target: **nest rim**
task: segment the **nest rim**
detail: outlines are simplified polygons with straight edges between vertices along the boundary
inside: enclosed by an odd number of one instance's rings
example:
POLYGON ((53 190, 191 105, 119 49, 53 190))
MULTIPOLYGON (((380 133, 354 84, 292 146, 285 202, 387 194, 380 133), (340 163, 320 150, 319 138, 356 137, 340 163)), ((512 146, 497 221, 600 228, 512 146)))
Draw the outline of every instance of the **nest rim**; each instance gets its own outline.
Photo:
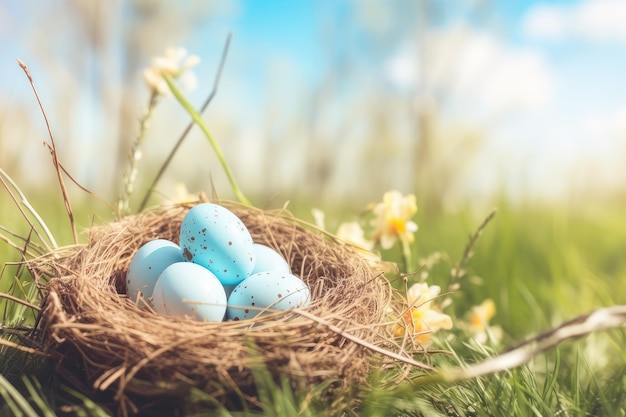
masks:
POLYGON ((169 393, 178 385, 184 392, 197 386, 220 400, 234 393, 254 401, 253 377, 249 369, 261 360, 273 374, 288 374, 293 386, 329 381, 328 395, 335 399, 365 383, 368 374, 377 362, 374 352, 365 345, 377 346, 387 343, 385 316, 394 301, 393 289, 380 268, 361 256, 355 248, 295 217, 286 209, 264 210, 229 201, 210 200, 233 211, 249 229, 256 243, 266 244, 284 255, 294 272, 311 287, 311 304, 303 309, 272 313, 247 320, 210 323, 155 314, 122 293, 125 274, 133 254, 143 243, 155 238, 165 238, 179 243, 174 233, 187 210, 199 202, 156 207, 111 223, 89 229, 89 244, 64 249, 30 263, 30 269, 49 278, 39 320, 44 351, 58 356, 57 371, 70 378, 84 380, 85 390, 107 391, 123 409, 136 409, 135 402, 138 397, 153 397, 169 393), (107 238, 127 243, 124 252, 107 242, 107 238), (365 343, 361 344, 344 337, 346 333, 365 343), (98 256, 105 254, 110 262, 98 262, 98 256), (144 228, 150 231, 138 237, 137 230, 144 228), (209 369, 211 378, 199 377, 209 369), (304 240, 314 248, 303 249, 304 240), (215 359, 216 352, 224 355, 215 359))

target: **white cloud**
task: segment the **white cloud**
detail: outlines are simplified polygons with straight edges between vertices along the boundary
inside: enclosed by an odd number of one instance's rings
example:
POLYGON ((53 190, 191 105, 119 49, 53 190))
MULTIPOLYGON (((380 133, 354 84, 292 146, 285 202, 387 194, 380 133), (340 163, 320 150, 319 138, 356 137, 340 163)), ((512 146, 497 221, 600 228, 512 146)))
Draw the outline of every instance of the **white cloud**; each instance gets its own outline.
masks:
POLYGON ((572 38, 579 38, 597 41, 609 41, 626 42, 626 0, 584 0, 578 3, 563 5, 537 4, 527 13, 522 22, 522 30, 528 37, 547 40, 560 41, 572 38))
MULTIPOLYGON (((617 108, 610 112, 600 114, 596 113, 587 114, 581 121, 581 130, 585 137, 589 138, 596 149, 604 151, 607 155, 614 154, 616 149, 620 146, 626 146, 624 140, 626 137, 626 106, 617 108)), ((618 153, 620 158, 622 153, 618 153)))
POLYGON ((501 61, 495 65, 492 71, 487 73, 483 94, 483 100, 489 109, 524 109, 535 110, 543 108, 551 99, 553 92, 553 76, 542 56, 533 51, 508 51, 501 57, 501 61))
POLYGON ((385 65, 385 72, 387 73, 387 77, 394 83, 403 88, 411 88, 418 81, 418 71, 419 69, 416 55, 412 49, 409 46, 405 47, 391 58, 385 65))
POLYGON ((541 109, 551 101, 554 88, 554 77, 543 55, 533 49, 514 47, 486 32, 474 30, 466 27, 458 27, 453 29, 434 31, 423 38, 424 56, 418 57, 415 48, 404 46, 387 63, 385 67, 389 78, 401 87, 417 87, 435 94, 443 93, 456 106, 473 109, 489 115, 516 110, 532 110, 541 109), (417 76, 421 68, 425 85, 419 86, 417 76))
POLYGON ((569 12, 566 7, 561 5, 541 4, 537 4, 525 15, 522 24, 522 29, 525 34, 532 38, 555 40, 562 40, 569 36, 571 32, 570 23, 569 12))

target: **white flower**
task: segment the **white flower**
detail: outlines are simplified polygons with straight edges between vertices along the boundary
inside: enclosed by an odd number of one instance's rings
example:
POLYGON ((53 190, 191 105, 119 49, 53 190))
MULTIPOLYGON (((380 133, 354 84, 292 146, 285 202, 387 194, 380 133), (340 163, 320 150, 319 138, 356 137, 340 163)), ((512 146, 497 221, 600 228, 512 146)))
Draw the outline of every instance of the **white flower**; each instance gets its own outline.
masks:
POLYGON ((143 75, 145 81, 149 89, 154 92, 161 95, 165 95, 170 93, 168 86, 162 75, 164 73, 175 79, 179 80, 183 88, 189 91, 196 87, 196 77, 189 69, 195 66, 200 62, 200 58, 195 55, 187 55, 187 50, 184 48, 175 48, 171 47, 166 49, 163 56, 153 58, 149 67, 144 70, 143 75))
POLYGON ((392 247, 398 238, 407 243, 412 243, 414 240, 414 234, 417 230, 417 224, 411 220, 417 211, 416 198, 414 194, 409 194, 404 196, 398 191, 387 191, 383 197, 383 201, 373 206, 372 210, 376 217, 373 224, 375 228, 374 236, 375 240, 379 241, 383 249, 388 249, 392 247))
POLYGON ((361 225, 357 222, 345 222, 340 225, 336 233, 338 237, 344 241, 353 245, 359 248, 367 251, 371 251, 374 245, 374 242, 365 238, 365 233, 361 225))
POLYGON ((425 283, 416 283, 411 286, 407 291, 407 301, 409 306, 413 307, 418 308, 424 311, 430 309, 431 302, 435 298, 440 294, 441 290, 440 286, 434 285, 430 286, 425 283))
MULTIPOLYGON (((365 238, 365 233, 359 222, 343 222, 338 228, 335 234, 341 240, 355 247, 358 254, 362 257, 369 263, 377 268, 382 266, 385 272, 395 272, 395 265, 389 265, 383 262, 378 254, 372 252, 374 242, 365 238)), ((313 208, 311 211, 316 226, 320 229, 325 230, 325 214, 321 209, 313 208)))
POLYGON ((311 210, 314 221, 317 227, 322 230, 325 230, 325 214, 322 210, 315 208, 311 210))

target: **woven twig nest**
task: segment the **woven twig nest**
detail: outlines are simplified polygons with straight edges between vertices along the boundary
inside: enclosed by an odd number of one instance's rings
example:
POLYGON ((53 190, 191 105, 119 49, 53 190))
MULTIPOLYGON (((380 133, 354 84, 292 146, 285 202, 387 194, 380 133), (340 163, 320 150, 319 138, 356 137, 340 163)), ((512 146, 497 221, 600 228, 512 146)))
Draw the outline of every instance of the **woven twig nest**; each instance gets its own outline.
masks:
POLYGON ((331 403, 349 404, 355 388, 363 384, 376 358, 369 346, 384 343, 383 321, 393 298, 392 289, 379 268, 374 267, 351 247, 307 226, 284 210, 268 211, 219 201, 234 212, 248 228, 255 242, 266 244, 281 253, 289 263, 294 274, 299 276, 310 286, 312 303, 301 311, 279 312, 250 320, 210 323, 159 315, 126 297, 125 278, 132 257, 138 248, 152 239, 163 238, 177 242, 181 222, 190 205, 179 205, 158 208, 89 230, 89 241, 87 245, 68 248, 31 262, 31 271, 47 277, 46 294, 40 315, 39 327, 45 350, 56 358, 58 372, 91 393, 101 392, 125 412, 140 410, 143 403, 182 398, 193 388, 198 388, 225 404, 236 399, 254 404, 256 392, 252 369, 261 363, 273 376, 286 375, 293 385, 327 383, 325 393, 331 403))

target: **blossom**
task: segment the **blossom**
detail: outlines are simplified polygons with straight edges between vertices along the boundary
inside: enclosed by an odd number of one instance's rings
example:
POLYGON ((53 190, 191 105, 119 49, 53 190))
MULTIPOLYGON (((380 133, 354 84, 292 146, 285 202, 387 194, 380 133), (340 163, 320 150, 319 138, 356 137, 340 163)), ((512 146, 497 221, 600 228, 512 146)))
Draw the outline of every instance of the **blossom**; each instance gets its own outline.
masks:
POLYGON ((365 233, 361 225, 357 222, 344 222, 338 227, 336 234, 340 239, 353 245, 359 248, 370 252, 373 248, 374 242, 365 238, 365 233))
POLYGON ((450 316, 439 311, 433 304, 433 300, 440 294, 441 288, 435 285, 430 286, 425 283, 416 283, 407 290, 407 298, 408 308, 402 317, 402 322, 395 327, 394 334, 397 337, 403 336, 408 333, 417 342, 423 344, 429 341, 431 334, 441 329, 452 329, 452 320, 450 316))
POLYGON ((319 229, 323 230, 327 229, 325 227, 325 213, 321 210, 316 208, 312 208, 311 212, 314 219, 315 224, 319 229))
POLYGON ((172 195, 163 196, 163 203, 167 205, 176 206, 183 204, 195 204, 200 202, 204 202, 208 201, 208 198, 204 191, 190 192, 184 182, 178 182, 174 184, 174 189, 172 195))
MULTIPOLYGON (((354 221, 352 222, 345 222, 340 224, 335 234, 337 238, 355 247, 357 253, 369 263, 377 268, 382 267, 385 272, 395 272, 395 265, 383 262, 379 254, 372 252, 374 242, 365 238, 365 232, 359 222, 354 221)), ((316 226, 322 230, 326 230, 325 223, 325 214, 321 209, 313 208, 311 211, 316 226)))
POLYGON ((488 323, 495 315, 496 309, 494 301, 490 299, 485 299, 480 305, 473 307, 470 322, 471 327, 477 330, 484 330, 488 323))
POLYGON ((383 201, 373 206, 372 210, 376 217, 373 222, 374 230, 374 240, 379 241, 383 249, 388 249, 392 247, 398 238, 405 244, 414 242, 414 234, 418 228, 416 223, 411 220, 417 211, 416 198, 414 194, 409 194, 404 196, 398 191, 393 190, 385 193, 383 197, 383 201))
POLYGON ((497 326, 493 327, 489 327, 489 321, 496 315, 496 307, 494 301, 491 299, 486 299, 479 305, 472 308, 470 317, 469 328, 474 337, 479 343, 484 344, 488 338, 488 329, 490 330, 491 336, 496 342, 501 338, 502 332, 501 328, 497 326))
MULTIPOLYGON (((373 248, 374 242, 365 238, 365 233, 359 222, 345 222, 340 224, 335 234, 341 240, 365 251, 371 251, 373 248)), ((311 211, 316 226, 321 229, 326 231, 325 220, 325 213, 321 210, 314 207, 311 211)))
POLYGON ((184 48, 176 48, 170 47, 165 49, 164 56, 154 57, 149 67, 144 70, 143 77, 148 87, 153 93, 162 95, 170 93, 169 88, 163 76, 163 72, 175 79, 179 79, 183 87, 187 90, 193 90, 196 85, 196 80, 195 76, 189 69, 197 65, 200 60, 198 56, 194 55, 187 55, 187 50, 184 48))
POLYGON ((190 193, 187 188, 185 184, 181 182, 175 183, 175 191, 174 202, 175 204, 186 203, 194 203, 200 200, 200 193, 190 193))

